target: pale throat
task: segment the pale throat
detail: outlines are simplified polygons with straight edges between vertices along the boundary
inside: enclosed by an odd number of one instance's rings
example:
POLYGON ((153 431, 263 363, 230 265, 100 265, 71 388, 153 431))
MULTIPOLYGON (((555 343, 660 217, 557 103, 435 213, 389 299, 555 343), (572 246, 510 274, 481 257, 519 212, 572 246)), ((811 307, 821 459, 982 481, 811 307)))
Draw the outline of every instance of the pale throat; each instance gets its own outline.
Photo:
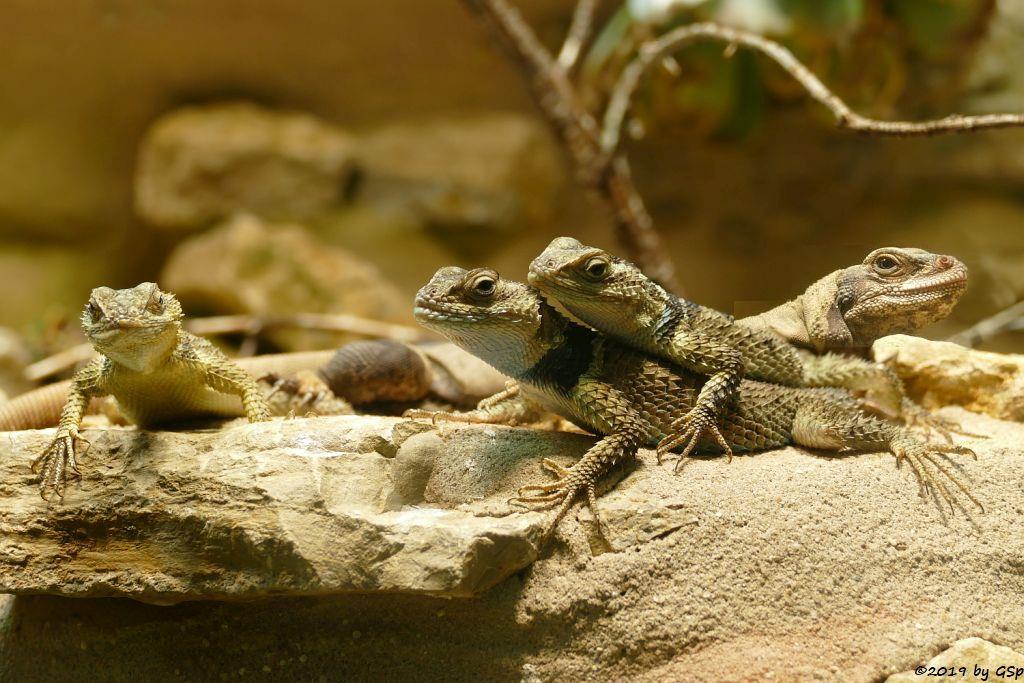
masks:
POLYGON ((141 336, 136 330, 124 330, 108 339, 98 340, 92 339, 95 349, 115 363, 137 372, 146 373, 154 371, 165 363, 173 353, 178 343, 180 325, 171 325, 157 334, 141 336))

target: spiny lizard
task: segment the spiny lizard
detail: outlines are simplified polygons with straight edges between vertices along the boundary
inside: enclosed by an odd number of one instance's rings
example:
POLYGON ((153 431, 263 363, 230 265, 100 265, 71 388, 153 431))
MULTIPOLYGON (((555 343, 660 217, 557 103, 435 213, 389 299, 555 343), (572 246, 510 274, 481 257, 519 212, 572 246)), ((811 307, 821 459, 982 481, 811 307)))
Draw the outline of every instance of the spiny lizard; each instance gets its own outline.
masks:
POLYGON ((630 262, 566 236, 555 239, 530 265, 529 280, 545 296, 587 325, 630 346, 675 363, 688 370, 709 375, 693 410, 683 417, 658 448, 662 454, 683 444, 686 455, 706 433, 728 450, 716 426, 717 418, 730 406, 743 376, 789 386, 831 386, 873 391, 889 411, 946 433, 956 426, 931 416, 906 399, 901 381, 885 367, 860 358, 831 354, 819 358, 792 345, 808 337, 800 331, 814 330, 813 338, 837 348, 867 341, 872 334, 905 331, 945 314, 958 299, 965 285, 967 270, 950 256, 937 257, 917 249, 888 248, 872 252, 864 264, 838 271, 811 286, 806 293, 765 319, 789 321, 788 337, 756 322, 735 321, 723 313, 671 295, 630 262), (826 291, 831 291, 831 307, 804 307, 805 299, 823 303, 826 291), (793 326, 794 311, 801 311, 803 327, 793 326), (842 315, 850 313, 853 336, 842 315), (887 310, 900 315, 882 315, 887 310))
MULTIPOLYGON (((442 334, 516 381, 517 385, 471 412, 436 416, 472 422, 503 422, 520 418, 536 404, 604 437, 569 469, 547 461, 544 466, 558 475, 556 482, 520 489, 517 501, 559 506, 545 533, 549 535, 577 496, 585 495, 591 508, 595 508, 595 483, 616 462, 634 455, 641 446, 656 444, 671 431, 677 420, 694 406, 705 377, 685 371, 677 365, 643 353, 572 322, 554 310, 532 286, 501 279, 492 269, 441 268, 416 296, 415 316, 421 324, 442 334)), ((863 413, 850 393, 832 388, 793 388, 744 379, 734 408, 722 416, 722 436, 730 450, 752 451, 794 443, 819 449, 840 450, 888 449, 900 463, 907 460, 918 479, 922 490, 941 496, 953 507, 953 494, 937 473, 945 476, 973 502, 982 505, 940 460, 940 453, 972 453, 967 448, 945 444, 933 445, 919 440, 906 429, 863 413)), ((702 441, 699 450, 716 448, 702 441)), ((409 416, 422 417, 422 411, 413 411, 409 416)))
POLYGON ((133 288, 117 290, 106 287, 94 289, 81 317, 83 330, 100 355, 76 372, 52 442, 33 463, 33 470, 40 469, 40 488, 44 499, 49 492, 63 498, 67 477, 79 477, 75 451, 82 415, 91 397, 113 395, 123 415, 132 422, 143 427, 200 416, 238 414, 238 397, 250 422, 266 421, 271 417, 268 403, 256 381, 209 342, 183 330, 181 305, 173 295, 162 291, 153 283, 143 283, 133 288))

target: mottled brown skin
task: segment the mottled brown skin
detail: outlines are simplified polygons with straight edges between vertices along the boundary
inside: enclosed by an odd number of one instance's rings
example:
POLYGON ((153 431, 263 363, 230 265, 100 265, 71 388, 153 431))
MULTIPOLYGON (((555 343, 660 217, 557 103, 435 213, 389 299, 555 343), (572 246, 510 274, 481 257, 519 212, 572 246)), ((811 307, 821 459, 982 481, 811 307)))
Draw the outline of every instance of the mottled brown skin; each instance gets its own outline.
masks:
POLYGON ((912 332, 947 316, 966 290, 968 273, 965 265, 953 256, 935 254, 916 248, 884 247, 873 251, 859 264, 833 272, 813 284, 797 298, 761 314, 738 320, 739 324, 754 329, 769 330, 780 335, 793 345, 819 353, 865 349, 882 336, 912 332))
POLYGON ((116 399, 121 413, 132 423, 146 427, 200 416, 236 414, 239 399, 250 422, 264 421, 271 417, 268 404, 255 380, 233 363, 210 343, 181 329, 182 310, 174 295, 161 291, 154 283, 143 283, 132 289, 115 290, 104 287, 94 289, 82 315, 82 326, 87 337, 100 355, 75 372, 53 441, 33 463, 33 469, 39 469, 41 493, 45 498, 52 494, 62 498, 68 477, 79 477, 75 450, 82 416, 90 399, 111 394, 116 399))
MULTIPOLYGON (((641 446, 658 444, 679 418, 692 409, 706 377, 684 371, 677 365, 642 353, 569 321, 544 302, 538 292, 525 284, 500 279, 494 270, 443 268, 417 293, 415 315, 421 324, 442 334, 516 381, 516 390, 505 392, 468 413, 448 415, 449 419, 479 422, 519 421, 535 404, 603 437, 570 469, 545 461, 544 466, 559 475, 557 482, 523 488, 516 499, 523 503, 558 504, 558 511, 547 529, 547 537, 577 497, 584 494, 593 508, 596 482, 616 462, 633 456, 641 446)), ((943 475, 972 500, 978 502, 941 461, 937 453, 970 452, 962 447, 926 444, 900 427, 863 413, 852 395, 839 389, 801 389, 743 380, 735 406, 722 417, 721 433, 731 450, 758 450, 792 443, 828 450, 887 449, 912 467, 922 487, 954 504, 951 491, 938 475, 943 475)), ((713 443, 701 441, 697 452, 721 450, 713 443)))

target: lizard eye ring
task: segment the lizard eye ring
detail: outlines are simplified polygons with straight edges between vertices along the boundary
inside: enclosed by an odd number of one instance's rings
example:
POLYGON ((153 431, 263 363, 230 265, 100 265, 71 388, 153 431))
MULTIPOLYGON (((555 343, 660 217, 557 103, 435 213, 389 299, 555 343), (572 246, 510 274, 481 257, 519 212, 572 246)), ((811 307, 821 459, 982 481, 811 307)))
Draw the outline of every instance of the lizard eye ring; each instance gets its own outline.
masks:
POLYGON ((890 275, 894 274, 900 270, 900 264, 898 260, 889 254, 882 254, 875 258, 872 264, 874 270, 881 275, 890 275))
POLYGON ((599 256, 595 256, 587 260, 584 265, 584 270, 588 276, 596 280, 602 279, 608 275, 610 264, 606 258, 599 256))
POLYGON ((494 278, 488 275, 479 276, 471 282, 471 287, 474 294, 483 297, 490 297, 496 291, 496 282, 494 278))
POLYGON ((99 307, 91 301, 87 304, 86 308, 92 322, 97 322, 101 316, 101 311, 99 307))

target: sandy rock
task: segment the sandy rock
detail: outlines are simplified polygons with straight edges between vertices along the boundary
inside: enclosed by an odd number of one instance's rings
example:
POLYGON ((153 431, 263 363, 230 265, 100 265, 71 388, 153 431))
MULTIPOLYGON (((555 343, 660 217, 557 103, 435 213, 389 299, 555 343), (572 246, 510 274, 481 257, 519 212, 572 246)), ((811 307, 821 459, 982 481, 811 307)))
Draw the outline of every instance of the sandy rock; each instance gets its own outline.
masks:
MULTIPOLYGON (((380 320, 412 323, 408 297, 383 277, 376 267, 341 248, 322 244, 301 225, 268 223, 252 215, 237 215, 226 223, 182 243, 172 253, 160 277, 160 284, 176 294, 186 308, 216 313, 288 314, 297 312, 344 313, 380 320)), ((349 341, 351 337, 335 333, 290 330, 267 332, 284 349, 327 348, 349 341)))
POLYGON ((241 210, 271 217, 304 217, 337 204, 353 171, 352 146, 349 136, 310 115, 270 110, 249 103, 229 103, 175 110, 154 123, 141 144, 135 180, 135 205, 140 217, 159 227, 182 229, 196 228, 241 210))
MULTIPOLYGON (((518 485, 546 480, 530 451, 556 435, 537 430, 430 424, 377 418, 341 418, 231 427, 221 434, 152 433, 148 448, 110 449, 133 432, 89 432, 98 454, 87 461, 85 487, 71 490, 63 507, 46 512, 24 467, 25 448, 44 433, 4 435, 0 440, 3 580, 60 594, 112 593, 111 585, 155 598, 145 587, 172 573, 177 586, 208 588, 223 579, 238 598, 280 591, 268 600, 198 601, 163 608, 130 600, 72 600, 56 596, 18 595, 0 627, 0 679, 61 680, 70 671, 98 679, 253 678, 376 680, 540 680, 877 681, 920 665, 959 639, 978 636, 1021 652, 1024 648, 1021 514, 1024 510, 1024 426, 952 408, 942 412, 991 439, 965 439, 981 459, 961 461, 987 513, 944 517, 934 504, 919 498, 913 474, 887 454, 822 455, 789 448, 746 456, 695 459, 677 476, 645 450, 637 467, 597 502, 608 528, 609 548, 594 541, 588 512, 571 511, 542 559, 470 600, 397 593, 378 579, 386 573, 344 574, 339 566, 384 564, 395 547, 383 530, 409 516, 461 520, 444 538, 475 533, 460 526, 512 529, 487 536, 496 548, 545 518, 513 511, 503 501, 518 485), (396 511, 380 512, 393 484, 385 470, 419 434, 422 467, 450 499, 487 495, 443 510, 426 501, 396 511), (505 435, 522 445, 513 462, 496 460, 500 491, 480 487, 475 465, 454 476, 493 437, 495 459, 505 435), (364 586, 365 593, 293 598, 318 579, 320 588, 338 589, 346 576, 364 586), (370 532, 343 537, 340 520, 357 509, 370 532), (301 554, 317 572, 315 580, 293 559, 301 554), (275 446, 249 453, 272 432, 275 446)), ((404 546, 398 554, 417 563, 469 546, 465 536, 451 545, 404 546)), ((468 553, 461 573, 506 563, 468 553)), ((394 576, 424 576, 410 561, 394 576)))
POLYGON ((930 408, 954 405, 1002 419, 1024 421, 1024 355, 1004 354, 976 351, 953 343, 932 341, 906 335, 893 335, 876 341, 872 350, 875 359, 888 365, 903 379, 911 397, 930 408))
MULTIPOLYGON (((0 593, 53 593, 69 596, 127 596, 154 604, 214 598, 252 598, 282 593, 407 592, 460 597, 479 593, 536 559, 535 539, 544 516, 534 513, 496 518, 476 515, 474 511, 410 506, 385 512, 394 490, 408 490, 411 475, 396 471, 394 458, 388 457, 410 433, 396 429, 400 418, 350 417, 284 420, 259 425, 237 424, 218 431, 150 432, 112 428, 85 431, 92 444, 81 485, 72 485, 62 505, 49 506, 40 499, 27 465, 53 432, 14 432, 3 443, 0 561, 0 593)), ((526 468, 529 455, 515 449, 517 430, 504 430, 505 459, 526 468)), ((467 454, 457 435, 436 455, 461 459, 467 454)), ((450 502, 468 502, 473 497, 448 488, 450 502)))
POLYGON ((924 669, 920 674, 911 671, 895 674, 886 679, 886 683, 918 683, 936 681, 965 681, 969 683, 979 683, 992 680, 1017 680, 1024 677, 1024 654, 1007 647, 998 645, 978 637, 972 637, 956 641, 953 645, 919 667, 924 669), (942 676, 936 672, 946 670, 942 676))

